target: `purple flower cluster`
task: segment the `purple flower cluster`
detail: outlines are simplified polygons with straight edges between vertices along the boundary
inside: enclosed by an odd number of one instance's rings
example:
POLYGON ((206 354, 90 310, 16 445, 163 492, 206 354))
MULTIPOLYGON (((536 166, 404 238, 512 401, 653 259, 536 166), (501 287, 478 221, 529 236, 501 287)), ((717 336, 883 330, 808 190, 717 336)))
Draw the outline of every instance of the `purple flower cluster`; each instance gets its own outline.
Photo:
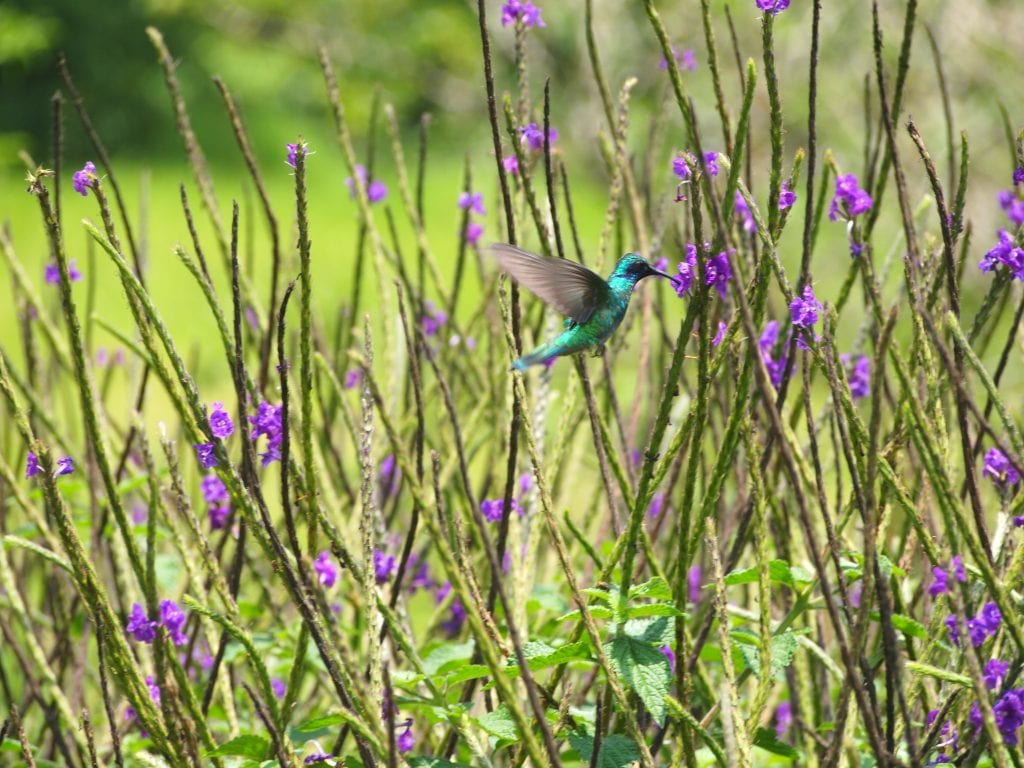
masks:
POLYGON ((224 404, 220 402, 213 403, 213 411, 209 417, 209 424, 212 434, 216 437, 222 439, 228 438, 234 432, 234 425, 230 416, 224 409, 224 404))
POLYGON ((848 373, 848 380, 852 399, 859 399, 868 397, 870 393, 870 359, 865 355, 860 355, 855 363, 850 367, 850 354, 841 355, 841 360, 848 373))
MULTIPOLYGON (((468 211, 470 216, 473 214, 483 216, 487 213, 484 207, 481 193, 472 193, 467 191, 460 194, 458 201, 458 207, 464 211, 468 211)), ((471 245, 477 245, 484 229, 482 224, 470 218, 468 219, 465 231, 466 241, 471 245)))
MULTIPOLYGON (((465 609, 458 597, 452 600, 450 608, 451 616, 440 623, 441 629, 450 637, 456 636, 461 630, 466 620, 467 616, 465 609)), ((452 590, 451 581, 447 581, 439 587, 435 593, 435 602, 440 605, 448 596, 452 590)))
POLYGON ((81 170, 77 171, 73 174, 73 187, 74 191, 83 196, 87 196, 89 188, 96 179, 96 168, 93 162, 87 161, 81 170))
MULTIPOLYGON (((988 637, 996 634, 1001 624, 1002 615, 996 603, 988 601, 975 616, 967 620, 966 624, 967 632, 973 646, 978 647, 982 645, 988 637)), ((959 620, 956 615, 950 615, 945 619, 951 642, 959 648, 961 634, 959 620)))
POLYGON ((717 348, 723 340, 727 329, 727 324, 723 320, 718 321, 717 331, 712 340, 712 345, 717 348))
POLYGON ((1012 273, 1014 279, 1024 281, 1024 249, 1016 245, 1012 236, 1004 229, 999 229, 998 234, 998 241, 995 246, 986 253, 979 265, 980 272, 990 272, 1000 265, 1006 266, 1012 273))
MULTIPOLYGON (((523 146, 535 152, 542 152, 544 148, 544 136, 543 129, 535 123, 531 123, 519 129, 521 136, 520 140, 523 146)), ((552 149, 560 133, 554 128, 549 128, 548 135, 548 142, 552 149)))
POLYGON ((414 722, 412 718, 407 718, 401 726, 405 729, 396 737, 396 746, 399 752, 404 754, 410 752, 413 748, 415 744, 415 739, 411 731, 412 726, 414 722))
POLYGON ((670 645, 665 644, 665 645, 660 646, 658 650, 664 655, 669 664, 670 672, 674 675, 676 662, 676 656, 670 645))
MULTIPOLYGON (((68 455, 57 460, 53 474, 53 478, 73 473, 75 469, 75 465, 73 459, 68 455)), ((41 472, 37 457, 31 450, 27 453, 25 478, 27 479, 35 476, 41 472)))
POLYGON ((345 390, 350 390, 359 385, 362 379, 362 371, 357 368, 347 370, 344 377, 343 386, 345 390))
MULTIPOLYGON (((47 284, 55 285, 60 283, 60 271, 57 263, 49 263, 44 270, 44 279, 47 284)), ((81 272, 77 269, 77 259, 70 259, 68 262, 68 267, 69 281, 76 282, 81 280, 83 276, 81 272)))
POLYGON ((338 575, 338 571, 332 559, 329 551, 324 550, 319 553, 313 564, 314 569, 322 586, 328 589, 332 587, 336 583, 338 575))
MULTIPOLYGON (((1009 746, 1016 746, 1019 741, 1018 731, 1024 723, 1024 688, 1007 690, 996 702, 992 707, 995 721, 1005 744, 1009 746)), ((972 726, 979 732, 982 727, 982 717, 979 704, 976 700, 972 705, 968 719, 972 726)), ((986 683, 988 679, 986 666, 986 683)))
MULTIPOLYGON (((935 748, 939 753, 935 760, 928 763, 928 765, 945 764, 951 762, 950 755, 955 754, 958 750, 958 735, 956 730, 953 725, 952 721, 947 720, 943 723, 940 733, 940 740, 935 744, 935 748), (945 753, 948 748, 949 754, 945 753)), ((928 711, 926 718, 926 728, 930 728, 935 721, 939 713, 939 709, 928 711)))
POLYGON ((295 170, 296 166, 296 159, 300 151, 303 157, 308 157, 311 153, 309 152, 306 144, 302 142, 298 143, 286 143, 286 148, 287 152, 286 163, 295 170))
MULTIPOLYGON (((504 507, 504 499, 483 500, 480 505, 481 513, 488 522, 499 522, 502 518, 504 507)), ((518 499, 513 498, 511 502, 512 510, 516 512, 520 517, 524 515, 525 511, 520 504, 518 499)))
POLYGON ((998 202, 1010 221, 1018 227, 1024 224, 1024 200, 1022 200, 1015 194, 1013 190, 1003 190, 998 195, 998 202))
MULTIPOLYGON (((154 704, 159 705, 161 701, 161 694, 160 689, 152 675, 147 675, 145 679, 151 700, 154 704)), ((138 718, 137 712, 133 706, 129 705, 125 711, 125 720, 129 723, 135 722, 138 718)), ((146 739, 149 735, 144 730, 141 735, 146 739)))
POLYGON ((753 233, 757 231, 756 223, 750 209, 741 193, 737 189, 734 199, 734 203, 737 214, 741 216, 743 221, 743 230, 749 233, 753 233))
POLYGON ((150 620, 141 604, 133 603, 125 628, 126 633, 132 636, 136 641, 148 644, 155 640, 158 628, 162 626, 166 629, 173 644, 177 646, 183 645, 188 641, 184 631, 187 616, 173 600, 164 600, 159 605, 159 620, 150 620))
POLYGON ((268 402, 263 401, 258 404, 256 415, 248 417, 252 427, 251 439, 255 443, 262 435, 267 437, 267 450, 261 454, 262 463, 264 467, 275 461, 281 461, 280 448, 283 437, 282 418, 282 407, 272 405, 268 402))
POLYGON ((211 529, 220 531, 226 524, 230 514, 229 495, 225 485, 215 473, 209 473, 201 480, 201 490, 208 507, 208 517, 211 529))
MULTIPOLYGON (((725 298, 728 282, 732 275, 727 252, 723 251, 718 254, 710 257, 704 262, 705 284, 716 288, 721 298, 725 298)), ((689 293, 697 277, 697 246, 691 243, 686 246, 686 259, 677 265, 677 275, 672 279, 673 288, 680 298, 689 293)), ((709 246, 705 242, 705 251, 709 246)))
POLYGON ((1005 454, 997 448, 990 448, 984 458, 982 475, 991 478, 995 484, 1003 488, 1018 484, 1020 480, 1020 473, 1013 467, 1005 454))
POLYGON ((758 9, 771 13, 773 16, 777 15, 788 8, 790 4, 790 0, 754 0, 758 9))
POLYGON ((788 209, 794 205, 797 198, 796 193, 789 188, 788 183, 784 181, 781 185, 778 206, 780 210, 784 210, 788 209))
MULTIPOLYGON (((687 152, 683 155, 674 157, 672 161, 672 171, 679 181, 685 181, 689 179, 692 173, 691 168, 699 168, 700 164, 695 156, 691 152, 687 152)), ((710 176, 714 177, 718 175, 720 171, 717 161, 718 154, 712 151, 710 152, 705 152, 703 156, 705 165, 710 176)))
POLYGON ((773 387, 779 388, 786 365, 785 356, 780 356, 777 360, 774 356, 774 351, 779 335, 778 321, 772 320, 766 324, 759 340, 759 350, 773 387))
MULTIPOLYGON (((672 55, 679 68, 686 71, 693 71, 698 67, 693 49, 685 49, 681 51, 674 45, 671 48, 672 55)), ((659 63, 659 69, 667 72, 668 66, 668 62, 663 56, 659 63)))
POLYGON ((857 216, 870 210, 873 205, 873 200, 867 192, 860 188, 856 175, 852 174, 838 175, 836 180, 835 193, 829 209, 829 219, 834 222, 840 218, 851 220, 857 216))
POLYGON ((394 555, 385 552, 379 549, 374 549, 372 555, 375 580, 378 585, 387 583, 396 568, 396 559, 394 555))
POLYGON ((779 741, 784 737, 791 726, 792 722, 792 711, 791 704, 788 700, 780 702, 776 710, 775 717, 775 729, 776 737, 779 741))
POLYGON ((530 0, 508 0, 502 7, 501 23, 504 27, 521 20, 525 28, 546 26, 540 16, 541 10, 534 5, 530 0))
POLYGON ((424 302, 424 314, 420 320, 424 334, 428 336, 435 336, 443 326, 447 323, 448 317, 446 313, 428 300, 424 302))
MULTIPOLYGON (((933 597, 945 593, 949 591, 949 579, 950 573, 938 566, 934 566, 932 570, 935 580, 929 588, 928 593, 933 597)), ((951 561, 950 569, 955 579, 961 583, 966 583, 966 574, 961 556, 954 556, 951 561)))
POLYGON ((388 454, 381 462, 378 475, 381 496, 384 498, 390 498, 397 494, 402 471, 398 468, 394 454, 388 454))
POLYGON ((503 167, 506 172, 512 175, 518 175, 519 167, 518 158, 514 154, 503 157, 502 162, 503 167))
MULTIPOLYGON (((356 166, 356 175, 366 190, 368 202, 372 204, 382 201, 388 194, 387 186, 379 180, 370 180, 365 166, 358 164, 356 166)), ((350 193, 351 198, 356 198, 358 193, 358 188, 355 180, 351 177, 347 177, 345 181, 350 193)))
POLYGON ((804 287, 802 294, 791 301, 789 307, 793 325, 798 328, 810 328, 816 324, 823 309, 821 304, 817 299, 811 285, 807 283, 804 287))

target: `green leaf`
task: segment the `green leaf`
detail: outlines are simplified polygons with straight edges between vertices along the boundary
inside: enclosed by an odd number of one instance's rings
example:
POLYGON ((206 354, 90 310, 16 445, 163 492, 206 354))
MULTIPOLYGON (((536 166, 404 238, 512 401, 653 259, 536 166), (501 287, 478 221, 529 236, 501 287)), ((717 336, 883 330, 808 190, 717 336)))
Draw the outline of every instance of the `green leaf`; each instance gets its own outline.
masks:
POLYGON ((753 741, 753 745, 771 753, 793 759, 799 758, 799 753, 791 746, 778 740, 774 730, 769 728, 759 727, 756 732, 753 741))
POLYGON ((437 757, 417 756, 408 758, 407 761, 411 768, 471 768, 463 764, 454 763, 437 757))
POLYGON ((509 711, 505 705, 501 705, 500 707, 475 719, 478 724, 489 734, 496 737, 501 741, 515 742, 519 740, 519 733, 509 711))
POLYGON ((466 661, 472 656, 475 646, 474 641, 471 639, 462 644, 452 643, 445 643, 433 649, 423 660, 423 667, 425 672, 430 675, 445 671, 454 663, 466 661))
POLYGON ((637 618, 651 616, 664 616, 683 617, 687 615, 670 603, 659 602, 645 605, 631 606, 627 609, 628 618, 637 618))
POLYGON ((444 679, 446 684, 453 685, 473 679, 477 679, 488 676, 490 672, 489 668, 485 665, 475 664, 465 664, 450 672, 444 679))
MULTIPOLYGON (((614 616, 611 609, 603 606, 592 606, 587 609, 593 618, 610 619, 614 616)), ((558 623, 571 620, 579 620, 581 616, 580 610, 575 610, 560 616, 557 620, 558 623)))
POLYGON ((295 731, 303 733, 315 732, 327 728, 331 728, 342 724, 346 721, 343 716, 339 714, 329 714, 314 717, 305 721, 299 725, 294 727, 295 731))
MULTIPOLYGON (((785 669, 791 664, 798 646, 797 632, 785 632, 771 638, 770 651, 770 660, 772 676, 779 680, 783 678, 785 669)), ((739 651, 744 662, 756 675, 760 676, 761 670, 760 636, 745 628, 736 628, 730 633, 735 649, 739 651)))
MULTIPOLYGON (((805 569, 799 566, 792 566, 783 560, 776 559, 769 562, 769 579, 774 582, 794 586, 812 583, 814 579, 813 575, 805 569)), ((758 566, 753 566, 749 568, 736 570, 726 575, 724 581, 727 586, 753 583, 758 580, 758 566)))
POLYGON ((648 581, 630 588, 629 595, 630 599, 642 597, 650 598, 656 600, 672 600, 672 595, 671 588, 666 580, 661 577, 654 577, 648 581))
POLYGON ((553 585, 546 584, 535 586, 527 602, 528 613, 533 614, 541 610, 547 611, 556 614, 564 613, 568 605, 560 591, 553 585))
POLYGON ((626 622, 623 628, 625 634, 633 638, 650 644, 657 648, 663 645, 672 644, 675 638, 675 618, 670 616, 659 616, 652 618, 637 618, 626 622))
POLYGON ((250 734, 243 734, 207 753, 207 757, 242 757, 261 761, 266 755, 270 746, 268 740, 262 737, 250 734))
POLYGON ((612 599, 612 595, 607 590, 599 588, 585 588, 580 591, 585 595, 586 595, 592 598, 601 600, 607 603, 611 603, 612 599))
POLYGON ((587 660, 591 658, 589 642, 585 639, 574 643, 564 644, 557 648, 552 647, 544 643, 536 642, 529 642, 524 645, 524 652, 531 670, 538 671, 575 660, 587 660))
MULTIPOLYGON (((613 734, 606 737, 600 745, 597 763, 598 768, 625 768, 640 760, 640 753, 635 741, 625 736, 617 734, 613 734)), ((579 731, 569 733, 569 740, 572 747, 579 755, 583 764, 589 764, 592 756, 594 740, 592 736, 579 731)))
MULTIPOLYGON (((891 617, 893 626, 899 631, 921 640, 929 640, 928 630, 923 625, 909 617, 894 613, 891 617)), ((873 611, 869 614, 873 621, 881 621, 879 612, 873 611)))
POLYGON ((612 639, 609 654, 613 666, 626 683, 636 692, 652 716, 660 725, 664 724, 665 712, 665 697, 668 692, 671 670, 666 656, 656 647, 649 643, 627 635, 621 635, 612 639))

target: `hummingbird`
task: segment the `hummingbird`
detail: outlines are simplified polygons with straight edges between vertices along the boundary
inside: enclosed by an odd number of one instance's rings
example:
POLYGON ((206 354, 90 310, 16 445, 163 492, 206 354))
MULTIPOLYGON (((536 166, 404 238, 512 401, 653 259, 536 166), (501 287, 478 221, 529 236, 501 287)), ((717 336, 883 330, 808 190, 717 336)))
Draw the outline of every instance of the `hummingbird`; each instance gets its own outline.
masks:
POLYGON ((489 246, 489 252, 510 275, 549 305, 566 315, 565 328, 560 335, 515 361, 512 368, 522 371, 534 364, 547 364, 555 358, 591 349, 599 351, 624 318, 633 289, 639 280, 649 276, 658 276, 673 280, 672 276, 654 268, 639 254, 627 253, 620 258, 607 280, 580 264, 564 259, 542 257, 509 244, 496 243, 489 246))

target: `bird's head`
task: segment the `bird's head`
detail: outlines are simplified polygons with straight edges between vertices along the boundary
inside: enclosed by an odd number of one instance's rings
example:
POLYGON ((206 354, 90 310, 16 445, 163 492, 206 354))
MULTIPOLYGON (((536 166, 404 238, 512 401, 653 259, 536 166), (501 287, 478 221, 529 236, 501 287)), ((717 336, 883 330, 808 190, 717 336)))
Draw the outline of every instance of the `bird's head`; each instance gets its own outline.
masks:
POLYGON ((653 267, 642 257, 638 254, 632 253, 627 253, 619 260, 611 277, 626 280, 633 284, 648 276, 658 276, 671 279, 671 276, 653 267))

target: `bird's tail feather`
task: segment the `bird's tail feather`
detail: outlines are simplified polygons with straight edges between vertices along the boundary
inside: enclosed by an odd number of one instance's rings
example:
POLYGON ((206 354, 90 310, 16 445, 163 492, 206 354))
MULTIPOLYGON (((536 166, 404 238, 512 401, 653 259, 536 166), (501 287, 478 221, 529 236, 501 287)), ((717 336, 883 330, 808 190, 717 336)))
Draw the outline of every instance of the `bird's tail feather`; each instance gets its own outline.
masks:
POLYGON ((533 365, 547 363, 554 355, 550 344, 545 344, 532 352, 519 358, 513 362, 512 368, 516 370, 524 371, 529 367, 533 365))

